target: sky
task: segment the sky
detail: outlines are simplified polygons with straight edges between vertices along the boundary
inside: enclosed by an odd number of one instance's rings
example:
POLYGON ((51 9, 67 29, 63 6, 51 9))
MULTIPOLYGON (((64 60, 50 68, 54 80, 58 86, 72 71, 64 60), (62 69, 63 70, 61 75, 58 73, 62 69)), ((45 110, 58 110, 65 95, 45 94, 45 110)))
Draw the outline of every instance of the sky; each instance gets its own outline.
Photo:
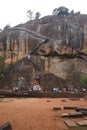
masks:
POLYGON ((0 0, 0 29, 3 29, 6 25, 10 25, 12 27, 19 24, 27 22, 30 19, 27 16, 27 11, 29 10, 33 11, 34 15, 36 12, 40 12, 41 13, 41 17, 48 15, 52 15, 52 11, 56 8, 59 8, 60 6, 64 6, 68 8, 70 10, 68 11, 74 10, 74 12, 76 12, 80 11, 82 15, 83 14, 87 14, 87 0, 0 0))

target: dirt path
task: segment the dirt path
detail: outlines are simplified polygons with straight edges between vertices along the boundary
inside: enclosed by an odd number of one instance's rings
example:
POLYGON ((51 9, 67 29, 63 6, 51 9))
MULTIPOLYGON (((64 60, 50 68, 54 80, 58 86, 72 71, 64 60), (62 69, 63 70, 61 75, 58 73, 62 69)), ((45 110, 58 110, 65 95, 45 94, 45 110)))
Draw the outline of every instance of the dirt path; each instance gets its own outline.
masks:
MULTIPOLYGON (((63 110, 63 106, 66 105, 79 106, 83 107, 87 107, 87 100, 82 99, 78 100, 72 101, 68 99, 64 99, 65 101, 65 102, 60 98, 24 98, 18 98, 20 99, 15 98, 11 99, 12 98, 8 99, 0 99, 0 125, 4 124, 4 123, 9 121, 11 124, 13 129, 11 130, 57 130, 68 129, 66 125, 64 124, 64 120, 66 120, 66 118, 56 117, 56 115, 60 115, 61 113, 70 111, 72 110, 63 110), (52 110, 54 106, 58 106, 62 108, 62 110, 54 111, 52 110)), ((74 119, 77 120, 81 120, 80 118, 78 119, 74 119)))

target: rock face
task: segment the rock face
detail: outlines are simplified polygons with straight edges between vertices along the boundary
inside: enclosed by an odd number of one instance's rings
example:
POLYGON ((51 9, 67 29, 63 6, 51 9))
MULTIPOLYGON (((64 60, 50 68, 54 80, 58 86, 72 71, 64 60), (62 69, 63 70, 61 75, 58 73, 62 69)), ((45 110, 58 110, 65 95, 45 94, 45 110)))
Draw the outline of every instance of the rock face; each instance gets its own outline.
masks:
POLYGON ((47 16, 42 18, 38 20, 33 20, 28 22, 24 24, 21 24, 15 27, 14 29, 6 30, 0 33, 0 55, 4 54, 6 58, 5 59, 6 64, 10 64, 12 65, 19 61, 21 59, 28 56, 28 52, 32 52, 30 56, 30 61, 27 60, 27 64, 24 63, 26 62, 22 62, 22 65, 15 69, 19 71, 25 70, 26 66, 31 67, 26 69, 31 69, 32 67, 32 73, 39 73, 40 75, 45 73, 51 73, 58 77, 62 78, 62 79, 66 80, 67 78, 72 72, 77 70, 83 72, 87 73, 87 61, 86 63, 87 55, 87 22, 86 24, 87 19, 87 15, 82 15, 78 14, 76 15, 68 16, 64 17, 52 16, 47 16))

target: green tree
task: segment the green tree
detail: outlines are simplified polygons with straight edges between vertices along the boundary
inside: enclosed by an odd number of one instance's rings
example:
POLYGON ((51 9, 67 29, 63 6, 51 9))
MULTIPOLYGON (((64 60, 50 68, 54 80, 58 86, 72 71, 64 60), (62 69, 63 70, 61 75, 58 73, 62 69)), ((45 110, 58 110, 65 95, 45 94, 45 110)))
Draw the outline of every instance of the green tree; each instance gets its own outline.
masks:
POLYGON ((31 21, 33 17, 33 11, 29 10, 28 9, 27 14, 28 17, 31 21))
POLYGON ((74 10, 71 10, 70 14, 73 15, 74 15, 74 10))
POLYGON ((62 6, 58 8, 55 8, 53 11, 53 15, 62 16, 66 16, 70 14, 68 11, 69 11, 68 8, 67 8, 63 6, 62 6))
POLYGON ((36 12, 36 19, 39 19, 40 15, 41 16, 40 12, 36 12))
POLYGON ((80 81, 80 85, 85 88, 87 88, 87 74, 82 74, 84 75, 81 75, 80 81))
POLYGON ((11 27, 8 23, 4 28, 4 30, 10 29, 11 27))
POLYGON ((4 56, 0 56, 0 78, 3 78, 4 76, 5 69, 4 56))

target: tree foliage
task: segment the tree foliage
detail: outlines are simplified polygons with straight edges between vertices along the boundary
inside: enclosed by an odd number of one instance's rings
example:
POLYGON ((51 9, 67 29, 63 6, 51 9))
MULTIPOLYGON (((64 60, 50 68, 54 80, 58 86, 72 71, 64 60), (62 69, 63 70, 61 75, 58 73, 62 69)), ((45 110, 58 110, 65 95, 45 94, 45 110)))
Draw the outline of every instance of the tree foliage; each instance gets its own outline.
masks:
POLYGON ((39 19, 40 15, 41 16, 40 12, 36 12, 36 19, 39 19))
POLYGON ((58 16, 65 17, 63 16, 74 15, 80 14, 80 11, 79 11, 75 13, 74 10, 73 10, 69 12, 69 9, 63 6, 58 7, 60 8, 56 8, 54 9, 52 14, 58 16))
POLYGON ((33 11, 29 10, 28 9, 27 14, 28 17, 31 21, 33 17, 33 11))
POLYGON ((63 6, 62 6, 58 8, 55 8, 53 11, 53 15, 61 16, 65 16, 69 15, 68 8, 67 8, 63 6))
POLYGON ((85 88, 87 88, 87 74, 82 74, 84 75, 81 75, 80 81, 80 85, 85 88))
POLYGON ((12 27, 8 24, 4 27, 4 30, 9 29, 12 27))
POLYGON ((5 67, 4 60, 4 56, 0 56, 0 78, 3 78, 4 77, 5 67))
POLYGON ((35 15, 32 10, 28 10, 27 13, 27 17, 30 19, 28 20, 39 19, 41 15, 40 12, 36 12, 35 15))

